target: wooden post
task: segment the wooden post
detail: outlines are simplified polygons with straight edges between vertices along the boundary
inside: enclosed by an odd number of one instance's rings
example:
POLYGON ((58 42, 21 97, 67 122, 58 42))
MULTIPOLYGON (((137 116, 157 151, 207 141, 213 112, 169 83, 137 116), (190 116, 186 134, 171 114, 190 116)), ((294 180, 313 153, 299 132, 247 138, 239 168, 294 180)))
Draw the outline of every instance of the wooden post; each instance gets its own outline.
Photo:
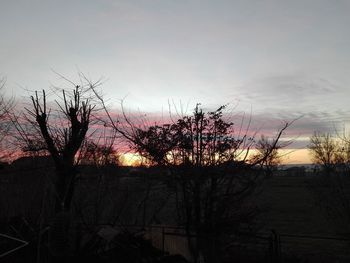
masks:
POLYGON ((271 262, 274 263, 280 263, 281 261, 281 244, 280 237, 277 232, 273 229, 271 230, 270 241, 270 250, 271 262))
POLYGON ((162 228, 162 249, 163 257, 165 254, 165 231, 163 226, 162 228))

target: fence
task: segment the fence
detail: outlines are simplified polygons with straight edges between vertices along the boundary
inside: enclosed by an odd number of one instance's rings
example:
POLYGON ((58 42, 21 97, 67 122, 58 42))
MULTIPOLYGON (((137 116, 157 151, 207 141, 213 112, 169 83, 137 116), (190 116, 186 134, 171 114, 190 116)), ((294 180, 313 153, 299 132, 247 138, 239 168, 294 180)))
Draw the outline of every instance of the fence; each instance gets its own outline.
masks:
POLYGON ((292 260, 297 261, 307 260, 309 262, 350 262, 350 238, 339 237, 308 235, 284 234, 283 233, 279 234, 275 233, 274 244, 276 248, 275 258, 278 263, 292 260))
MULTIPOLYGON (((314 235, 303 235, 280 233, 271 229, 271 231, 257 234, 247 233, 241 233, 236 236, 234 240, 225 244, 224 249, 228 253, 238 262, 263 262, 274 263, 297 262, 350 262, 350 239, 345 237, 318 236, 314 235)), ((119 228, 133 232, 138 232, 142 230, 146 239, 150 240, 153 246, 161 250, 163 255, 170 254, 179 254, 185 257, 188 261, 193 261, 192 255, 189 249, 188 243, 189 239, 195 242, 202 238, 209 239, 212 243, 218 240, 212 237, 200 237, 194 234, 189 237, 183 227, 155 225, 147 226, 148 227, 132 225, 126 226, 124 225, 119 228)), ((46 238, 41 239, 41 235, 39 235, 39 244, 43 244, 40 250, 38 245, 38 262, 45 262, 47 251, 46 238), (40 253, 42 255, 40 260, 40 253)), ((118 228, 115 226, 107 226, 111 228, 118 228)), ((12 253, 17 253, 17 247, 12 253)), ((26 241, 23 246, 29 245, 26 241)), ((47 230, 41 233, 46 234, 47 230)))
MULTIPOLYGON (((214 243, 218 241, 217 237, 199 236, 194 234, 188 235, 183 227, 165 226, 158 226, 148 226, 146 232, 146 238, 152 242, 152 245, 163 251, 163 254, 180 254, 190 261, 193 261, 193 256, 189 248, 189 240, 194 243, 199 242, 199 239, 209 241, 208 243, 214 243)), ((233 242, 225 246, 225 250, 232 250, 236 257, 242 258, 242 261, 249 254, 255 257, 263 258, 265 262, 277 262, 280 257, 280 244, 277 234, 273 235, 272 233, 265 235, 260 235, 248 233, 240 233, 233 242)))
MULTIPOLYGON (((350 238, 343 237, 307 235, 303 235, 280 233, 274 230, 268 232, 255 234, 247 233, 241 233, 237 236, 235 241, 227 245, 224 249, 231 250, 235 257, 244 260, 248 256, 255 257, 259 257, 261 261, 272 263, 295 262, 331 262, 350 262, 350 238)), ((179 227, 159 226, 150 226, 147 230, 147 238, 151 240, 153 245, 158 248, 162 249, 163 253, 180 254, 189 260, 192 260, 191 254, 188 248, 188 237, 185 232, 184 228, 179 227)), ((195 235, 191 235, 192 240, 200 238, 195 235)))

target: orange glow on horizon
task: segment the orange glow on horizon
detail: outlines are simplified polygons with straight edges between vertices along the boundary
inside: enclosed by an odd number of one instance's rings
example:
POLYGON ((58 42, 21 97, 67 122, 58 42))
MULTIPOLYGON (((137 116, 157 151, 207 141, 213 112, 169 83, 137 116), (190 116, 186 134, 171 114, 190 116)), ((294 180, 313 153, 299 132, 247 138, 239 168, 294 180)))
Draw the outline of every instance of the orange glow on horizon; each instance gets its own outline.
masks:
POLYGON ((283 155, 282 160, 282 164, 312 164, 312 162, 310 154, 308 149, 304 148, 302 149, 288 149, 280 150, 281 155, 283 155))
POLYGON ((120 155, 119 162, 120 160, 121 165, 126 166, 131 166, 136 167, 141 165, 142 163, 143 158, 137 153, 133 153, 127 152, 129 153, 124 153, 120 155))
MULTIPOLYGON (((311 164, 312 162, 308 149, 283 149, 279 151, 281 156, 282 156, 282 164, 311 164)), ((122 165, 127 166, 132 166, 136 167, 141 165, 145 163, 145 161, 140 155, 136 153, 132 153, 128 152, 128 153, 121 154, 120 159, 119 159, 122 165)), ((251 154, 253 155, 255 150, 251 150, 251 154)))

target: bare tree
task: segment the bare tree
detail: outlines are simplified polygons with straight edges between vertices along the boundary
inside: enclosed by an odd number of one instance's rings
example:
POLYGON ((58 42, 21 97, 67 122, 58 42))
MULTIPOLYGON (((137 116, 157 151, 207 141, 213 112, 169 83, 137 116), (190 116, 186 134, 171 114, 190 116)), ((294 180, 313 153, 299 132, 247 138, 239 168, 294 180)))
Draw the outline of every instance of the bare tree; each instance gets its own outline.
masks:
POLYGON ((30 152, 39 153, 39 155, 49 155, 53 162, 55 169, 55 174, 49 178, 52 184, 54 193, 53 194, 55 200, 54 213, 66 212, 69 213, 74 190, 75 178, 77 173, 76 164, 76 156, 80 149, 86 137, 91 121, 91 115, 94 107, 91 103, 91 99, 85 95, 84 86, 75 85, 73 91, 60 90, 61 95, 55 90, 51 91, 59 98, 55 100, 56 106, 52 110, 52 102, 48 102, 48 97, 44 89, 40 94, 37 90, 31 98, 31 102, 30 106, 26 107, 24 112, 11 114, 11 118, 12 122, 17 132, 13 135, 18 139, 19 144, 23 151, 30 152))
POLYGON ((195 260, 199 260, 198 256, 201 252, 207 262, 215 262, 220 260, 218 256, 221 248, 220 242, 230 240, 230 234, 234 233, 240 229, 242 225, 250 226, 259 210, 249 200, 257 186, 262 170, 269 165, 276 157, 278 149, 282 147, 278 142, 283 132, 290 124, 286 123, 274 139, 264 144, 264 150, 253 158, 249 158, 251 149, 261 149, 261 140, 256 142, 254 137, 249 136, 247 128, 239 127, 237 135, 234 128, 234 123, 224 118, 224 111, 226 106, 221 106, 217 110, 206 113, 197 105, 192 116, 186 116, 178 120, 175 125, 175 135, 171 142, 178 142, 171 152, 166 155, 174 166, 172 169, 175 179, 179 223, 185 227, 191 250, 195 260), (198 238, 194 243, 191 237, 194 233, 198 238))
POLYGON ((29 115, 28 118, 32 118, 38 125, 42 139, 46 144, 42 146, 48 151, 54 162, 56 170, 56 176, 54 181, 56 194, 56 203, 55 208, 56 212, 63 211, 69 211, 74 189, 74 180, 76 175, 75 164, 75 157, 83 142, 89 128, 91 113, 94 107, 90 103, 89 99, 82 99, 80 87, 76 86, 72 94, 68 94, 65 90, 62 91, 63 103, 56 102, 65 118, 66 127, 61 128, 53 127, 49 121, 50 111, 47 107, 46 94, 44 90, 42 92, 42 97, 40 98, 37 91, 31 98, 32 102, 32 109, 26 109, 29 115))
POLYGON ((132 148, 153 165, 164 167, 170 170, 173 180, 170 184, 176 201, 176 212, 178 216, 178 224, 185 228, 188 239, 189 248, 192 252, 194 261, 199 261, 199 254, 202 254, 207 262, 214 262, 219 260, 221 246, 220 242, 226 238, 230 239, 232 234, 240 229, 243 224, 249 224, 255 217, 257 210, 255 206, 246 202, 252 194, 257 184, 261 169, 272 162, 276 157, 277 150, 283 146, 278 142, 284 132, 292 123, 287 123, 278 131, 276 137, 264 144, 264 150, 253 159, 249 158, 251 150, 261 147, 256 141, 253 136, 249 136, 250 119, 246 127, 241 126, 235 129, 234 123, 225 118, 224 113, 226 106, 221 106, 217 110, 207 113, 197 104, 192 115, 183 116, 171 123, 159 124, 147 126, 134 124, 122 107, 121 119, 115 120, 107 109, 101 96, 96 93, 109 119, 109 125, 130 142, 132 148), (199 238, 193 243, 193 235, 199 238))
POLYGON ((97 167, 101 167, 109 165, 119 165, 119 154, 115 148, 117 143, 116 138, 117 140, 117 135, 115 130, 108 129, 106 126, 102 128, 97 132, 101 133, 99 135, 95 133, 91 135, 87 138, 83 142, 76 161, 78 164, 85 165, 92 165, 97 167))
POLYGON ((59 260, 64 261, 70 248, 69 239, 69 230, 72 223, 71 218, 71 206, 77 177, 76 157, 87 135, 91 123, 92 112, 95 106, 91 102, 91 98, 84 93, 85 86, 75 85, 71 93, 61 89, 61 95, 54 90, 54 94, 59 98, 56 101, 56 109, 52 110, 49 106, 48 97, 44 89, 41 94, 36 91, 31 98, 31 106, 27 108, 22 114, 12 114, 12 121, 17 131, 17 137, 21 139, 22 147, 25 151, 36 152, 50 156, 53 162, 55 169, 55 173, 49 176, 50 185, 52 185, 52 194, 46 199, 54 202, 52 207, 47 206, 50 211, 43 212, 49 217, 50 223, 49 240, 50 238, 50 252, 59 260))
POLYGON ((324 211, 327 218, 335 222, 335 226, 339 227, 338 231, 348 232, 350 228, 350 181, 349 177, 350 167, 350 141, 345 139, 345 137, 333 136, 328 133, 315 133, 310 139, 309 150, 313 158, 313 162, 321 168, 311 182, 312 189, 315 195, 316 201, 324 211))
POLYGON ((280 152, 280 150, 289 146, 292 142, 292 140, 288 140, 281 142, 279 141, 276 145, 275 143, 276 138, 269 138, 261 134, 261 138, 257 142, 255 146, 255 153, 249 162, 257 162, 256 164, 264 168, 265 173, 268 175, 272 175, 273 173, 282 162, 283 155, 280 152))
POLYGON ((314 163, 319 165, 323 168, 325 172, 329 174, 337 170, 341 170, 345 172, 349 172, 350 154, 350 142, 347 140, 343 140, 328 133, 324 134, 319 133, 315 133, 310 139, 310 143, 308 147, 314 163))
POLYGON ((1 151, 0 156, 0 160, 5 159, 10 154, 8 151, 8 145, 6 141, 10 127, 11 121, 10 123, 9 114, 14 105, 14 101, 13 98, 7 98, 4 93, 5 86, 6 80, 5 78, 0 78, 0 149, 1 151))
POLYGON ((328 171, 330 171, 337 161, 337 157, 339 148, 338 142, 329 133, 325 134, 315 133, 314 134, 310 139, 310 143, 308 146, 310 152, 312 156, 314 162, 321 165, 328 171))

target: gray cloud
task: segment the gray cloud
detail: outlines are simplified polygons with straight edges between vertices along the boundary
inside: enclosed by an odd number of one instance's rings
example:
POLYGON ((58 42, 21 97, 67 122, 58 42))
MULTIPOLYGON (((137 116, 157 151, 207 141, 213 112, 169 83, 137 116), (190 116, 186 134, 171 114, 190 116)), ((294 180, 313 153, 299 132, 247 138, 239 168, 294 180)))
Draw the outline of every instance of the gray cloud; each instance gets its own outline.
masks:
POLYGON ((270 132, 283 121, 304 116, 289 129, 295 135, 309 136, 314 130, 329 131, 350 121, 349 114, 350 58, 349 54, 350 36, 348 32, 350 4, 348 0, 332 2, 325 0, 297 1, 211 1, 207 0, 177 1, 160 0, 152 1, 111 1, 107 0, 97 1, 20 1, 3 0, 1 5, 0 16, 0 73, 8 78, 7 87, 21 96, 20 86, 36 89, 46 88, 58 77, 51 73, 51 67, 70 78, 78 69, 96 78, 102 75, 107 76, 109 80, 104 86, 104 93, 116 102, 128 94, 129 107, 149 111, 159 111, 162 107, 166 109, 168 100, 198 102, 211 107, 229 102, 246 112, 252 111, 257 121, 256 127, 264 126, 270 132))

